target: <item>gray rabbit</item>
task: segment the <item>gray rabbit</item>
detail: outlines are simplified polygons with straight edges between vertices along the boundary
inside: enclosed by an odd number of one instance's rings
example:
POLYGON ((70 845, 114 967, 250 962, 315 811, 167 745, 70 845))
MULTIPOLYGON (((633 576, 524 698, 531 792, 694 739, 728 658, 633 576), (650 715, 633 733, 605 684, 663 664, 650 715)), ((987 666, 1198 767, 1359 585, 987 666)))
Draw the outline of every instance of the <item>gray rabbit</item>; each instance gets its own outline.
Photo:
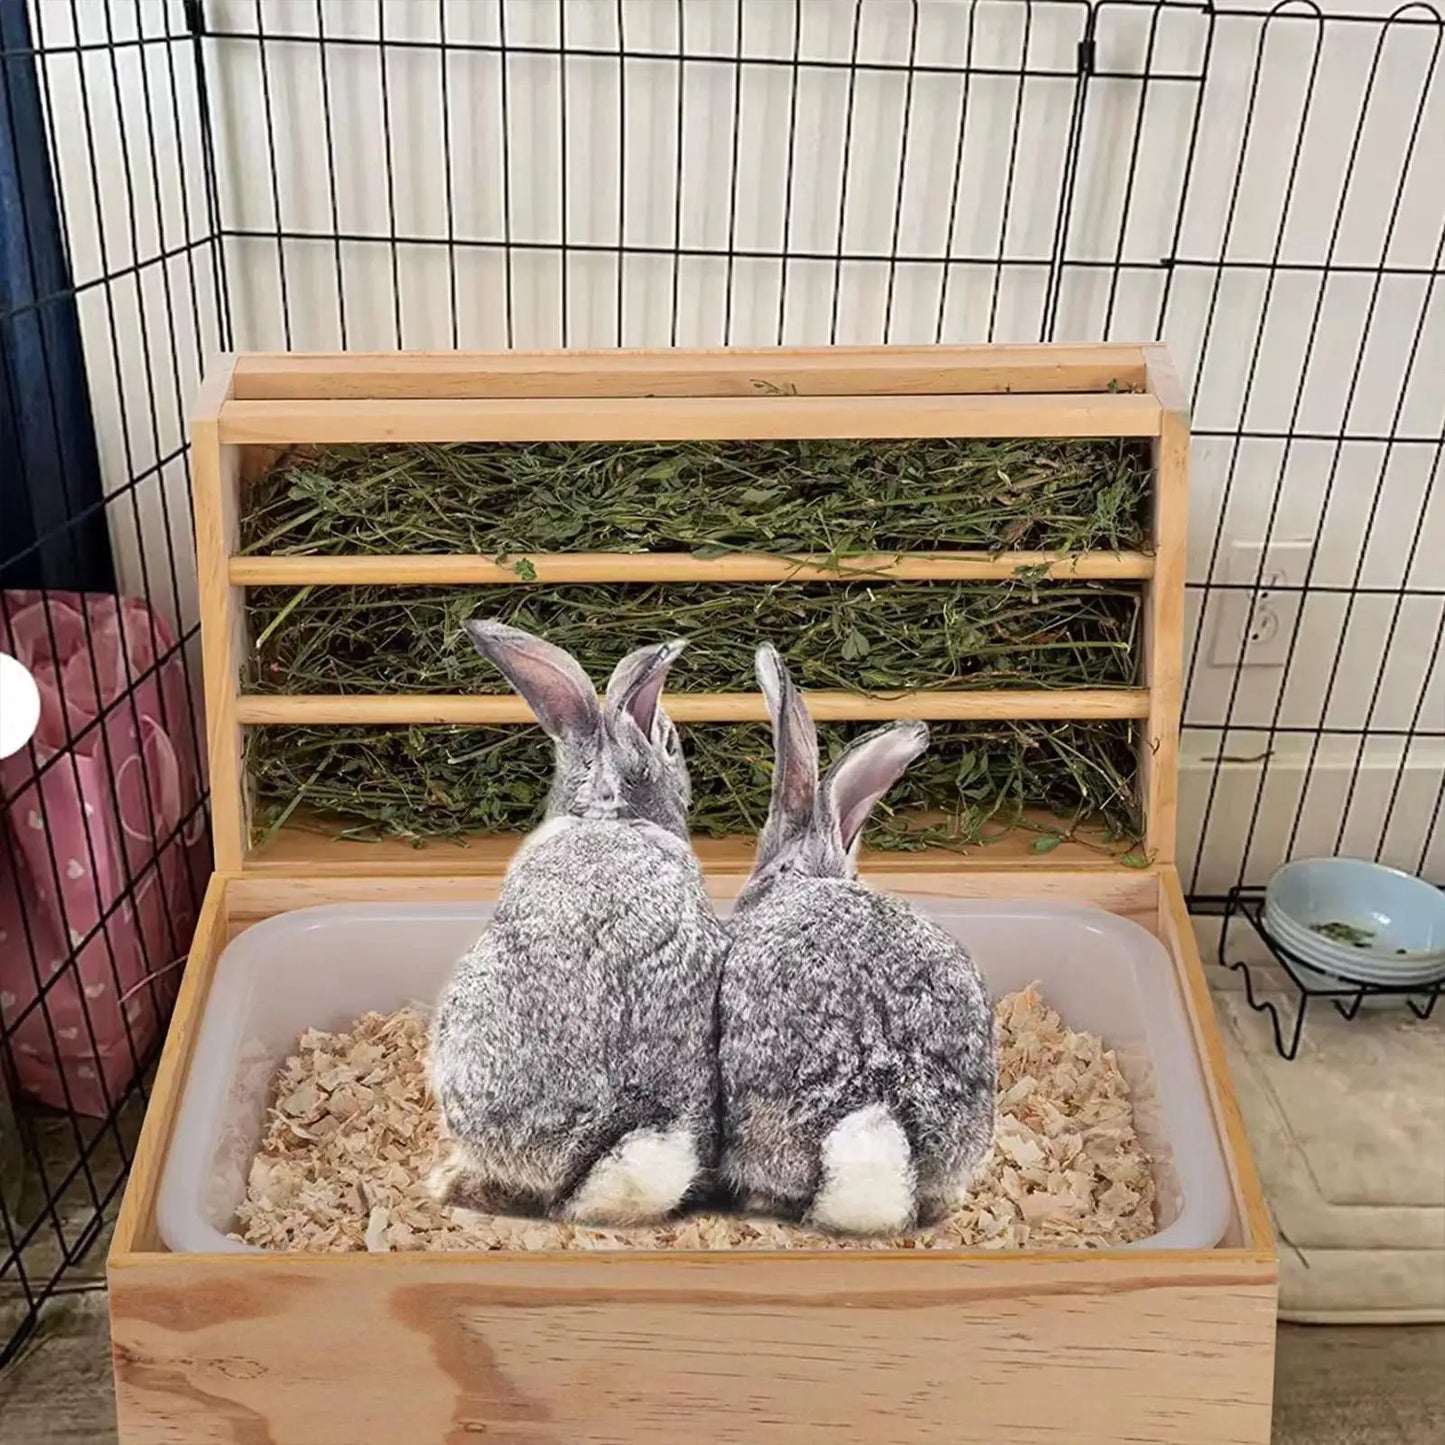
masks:
POLYGON ((438 1005, 432 1033, 431 1078, 455 1151, 432 1182, 443 1202, 486 1212, 535 1214, 605 1224, 638 1223, 666 1216, 700 1185, 716 1162, 716 999, 726 935, 706 896, 687 830, 690 783, 676 730, 659 703, 665 676, 685 644, 679 640, 637 650, 617 664, 601 706, 586 674, 567 652, 519 629, 492 621, 467 623, 471 640, 527 701, 555 745, 556 767, 544 821, 523 843, 508 870, 490 926, 460 965, 438 1005))
POLYGON ((872 891, 855 877, 857 845, 869 811, 929 742, 927 724, 910 721, 875 730, 851 745, 820 782, 816 728, 777 652, 766 644, 757 651, 756 670, 772 718, 775 755, 771 803, 752 874, 737 901, 720 995, 720 1064, 723 1112, 721 1178, 743 1207, 804 1220, 815 1227, 843 1233, 892 1233, 940 1218, 961 1203, 992 1143, 996 1063, 991 1003, 976 967, 956 940, 901 899, 872 891))

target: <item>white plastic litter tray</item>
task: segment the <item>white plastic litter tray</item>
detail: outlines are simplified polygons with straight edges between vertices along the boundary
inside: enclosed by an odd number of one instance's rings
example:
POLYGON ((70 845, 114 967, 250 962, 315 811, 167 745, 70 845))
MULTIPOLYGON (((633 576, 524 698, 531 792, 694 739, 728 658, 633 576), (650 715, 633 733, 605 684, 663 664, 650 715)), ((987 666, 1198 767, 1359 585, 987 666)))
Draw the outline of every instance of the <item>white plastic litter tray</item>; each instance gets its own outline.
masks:
MULTIPOLYGON (((367 1010, 390 1012, 410 1002, 433 1000, 484 925, 493 905, 345 904, 302 909, 263 920, 232 941, 219 959, 198 1036, 158 1197, 159 1233, 172 1252, 260 1252, 227 1237, 262 1130, 270 1080, 306 1028, 342 1029, 367 1010)), ((1232 1216, 1228 1178, 1171 960, 1159 942, 1140 926, 1098 909, 1031 902, 917 899, 918 905, 969 947, 995 997, 1035 982, 1070 1027, 1096 1033, 1115 1049, 1134 1096, 1138 1134, 1154 1160, 1161 1230, 1133 1249, 1202 1249, 1218 1244, 1232 1216)))

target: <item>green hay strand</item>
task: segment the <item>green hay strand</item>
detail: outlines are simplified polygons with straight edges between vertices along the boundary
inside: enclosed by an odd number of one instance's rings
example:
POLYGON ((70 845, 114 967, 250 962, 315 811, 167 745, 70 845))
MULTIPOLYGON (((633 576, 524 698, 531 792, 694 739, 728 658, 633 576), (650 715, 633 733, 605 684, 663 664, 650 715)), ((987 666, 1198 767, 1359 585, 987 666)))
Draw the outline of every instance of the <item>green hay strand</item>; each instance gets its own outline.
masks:
POLYGON ((330 447, 291 457, 257 481, 248 494, 242 529, 243 551, 284 555, 469 552, 495 555, 574 550, 809 553, 842 554, 949 549, 1137 549, 1146 547, 1150 462, 1146 443, 1122 440, 941 439, 804 441, 464 444, 330 447))
POLYGON ((752 652, 761 637, 778 641, 803 687, 883 693, 925 689, 1120 687, 1136 683, 1140 595, 1137 586, 1101 583, 889 583, 492 586, 488 587, 253 589, 248 598, 254 647, 248 685, 261 692, 507 692, 505 680, 471 646, 460 626, 467 617, 497 617, 545 637, 573 653, 600 686, 625 649, 673 634, 692 639, 672 681, 678 691, 756 691, 752 652))
MULTIPOLYGON (((760 636, 779 643, 804 686, 884 692, 925 688, 1126 686, 1137 682, 1138 589, 1124 585, 1019 579, 1003 584, 861 582, 790 585, 529 585, 529 553, 584 551, 764 552, 784 556, 939 550, 1148 549, 1149 447, 1136 441, 922 439, 894 441, 465 444, 320 448, 292 454, 249 486, 242 523, 244 551, 280 555, 474 553, 511 559, 521 582, 500 588, 257 588, 248 596, 254 651, 249 685, 276 692, 502 692, 505 686, 458 634, 465 616, 499 614, 569 647, 600 682, 626 649, 678 632, 694 639, 677 679, 682 691, 753 690, 752 651, 760 636)), ((286 821, 316 820, 359 836, 443 837, 524 830, 537 821, 550 777, 550 751, 534 728, 254 728, 246 754, 262 834, 286 821)), ((1037 810, 1133 839, 1139 832, 1134 724, 1098 723, 939 724, 933 746, 893 792, 868 836, 874 846, 962 845, 993 836, 1037 810)), ((764 821, 772 768, 768 729, 758 725, 697 724, 684 729, 695 781, 694 829, 707 836, 753 834, 764 821)), ((858 727, 821 727, 825 752, 858 727)))
MULTIPOLYGON (((551 776, 551 746, 537 728, 424 727, 266 727, 251 731, 245 761, 255 789, 255 828, 258 841, 284 822, 304 819, 356 837, 455 838, 471 834, 525 831, 539 822, 551 776)), ((879 810, 865 840, 873 847, 966 846, 1019 824, 1026 808, 1055 814, 1064 833, 1085 819, 1119 838, 1138 838, 1140 808, 1134 791, 1136 734, 1128 721, 1078 723, 935 724, 930 749, 912 766, 879 810), (942 821, 921 822, 916 813, 943 814, 942 821)), ((773 762, 768 728, 761 724, 693 724, 681 728, 694 786, 693 831, 711 837, 755 834, 767 814, 773 762)), ((867 724, 823 725, 818 730, 825 761, 867 724)))

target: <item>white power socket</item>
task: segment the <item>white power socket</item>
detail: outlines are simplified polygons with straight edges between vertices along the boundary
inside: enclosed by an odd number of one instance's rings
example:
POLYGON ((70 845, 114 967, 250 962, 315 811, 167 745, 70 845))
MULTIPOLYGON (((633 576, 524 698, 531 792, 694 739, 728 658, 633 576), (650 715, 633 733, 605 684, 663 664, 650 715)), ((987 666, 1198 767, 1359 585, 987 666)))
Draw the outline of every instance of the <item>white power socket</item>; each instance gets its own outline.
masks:
POLYGON ((1294 589, 1304 584, 1315 543, 1313 539, 1271 542, 1266 549, 1263 543, 1236 541, 1229 544, 1225 580, 1232 584, 1245 584, 1244 588, 1217 593, 1211 609, 1214 615, 1210 659, 1213 666, 1234 668, 1240 666, 1283 667, 1288 659, 1290 643, 1301 608, 1302 594, 1294 589), (1259 576, 1259 592, 1248 590, 1259 576))

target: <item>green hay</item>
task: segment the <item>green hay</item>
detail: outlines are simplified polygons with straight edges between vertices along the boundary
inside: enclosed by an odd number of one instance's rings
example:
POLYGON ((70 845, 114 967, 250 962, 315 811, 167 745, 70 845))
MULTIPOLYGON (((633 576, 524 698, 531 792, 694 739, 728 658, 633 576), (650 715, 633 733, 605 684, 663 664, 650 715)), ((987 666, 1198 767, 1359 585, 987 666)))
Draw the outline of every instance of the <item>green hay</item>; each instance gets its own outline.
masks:
MULTIPOLYGON (((539 821, 551 776, 551 746, 537 728, 425 727, 266 727, 251 731, 245 761, 255 789, 257 841, 293 818, 316 821, 355 837, 449 838, 470 834, 526 831, 539 821)), ((935 724, 930 747, 886 799, 865 839, 873 847, 963 846, 985 840, 1023 821, 1024 809, 1041 809, 1059 818, 1058 833, 1086 820, 1118 838, 1137 839, 1140 825, 1138 800, 1134 791, 1136 732, 1128 721, 1076 723, 935 724), (915 813, 925 808, 945 820, 922 823, 915 813)), ((681 728, 694 786, 693 831, 706 836, 753 835, 766 817, 773 765, 769 730, 762 724, 693 724, 681 728)), ((821 725, 819 732, 824 759, 835 757, 846 739, 868 729, 866 724, 821 725)))
POLYGON ((592 585, 393 588, 253 589, 248 598, 254 648, 248 684, 264 692, 507 692, 507 683, 469 644, 460 626, 468 617, 499 617, 566 647, 601 684, 625 649, 669 635, 688 636, 692 642, 673 678, 677 691, 756 691, 752 652, 761 637, 777 640, 802 686, 887 693, 923 689, 1122 687, 1136 682, 1140 590, 1124 583, 976 583, 592 585))
MULTIPOLYGON (((1010 583, 897 583, 531 586, 528 553, 571 551, 760 551, 784 556, 937 550, 1148 549, 1149 446, 1133 441, 923 439, 894 441, 466 444, 320 448, 291 455, 249 487, 241 525, 244 551, 280 555, 474 553, 511 559, 521 582, 503 587, 254 589, 248 597, 254 649, 249 685, 271 692, 504 692, 504 683, 458 635, 464 617, 499 614, 568 647, 600 681, 624 650, 673 633, 694 639, 677 679, 682 691, 753 691, 752 650, 761 636, 779 643, 804 686, 886 692, 926 688, 1126 686, 1138 681, 1139 590, 1126 585, 1043 581, 1025 575, 1010 583)), ((360 836, 441 837, 524 830, 536 823, 550 776, 550 752, 534 728, 264 728, 253 729, 246 749, 260 832, 309 817, 360 836)), ((933 748, 912 768, 869 834, 875 847, 960 846, 990 837, 1037 810, 1133 839, 1139 828, 1135 729, 1132 723, 938 724, 933 748)), ((711 836, 755 833, 766 812, 772 761, 766 727, 699 723, 684 729, 695 780, 694 829, 711 836)), ((853 724, 820 728, 826 751, 858 729, 853 724)))
POLYGON ((811 553, 832 554, 950 549, 1137 549, 1146 547, 1150 460, 1146 443, 1121 440, 992 440, 943 438, 890 441, 647 442, 336 446, 289 458, 257 481, 249 492, 242 529, 243 551, 282 554, 473 552, 492 555, 574 550, 811 553))

